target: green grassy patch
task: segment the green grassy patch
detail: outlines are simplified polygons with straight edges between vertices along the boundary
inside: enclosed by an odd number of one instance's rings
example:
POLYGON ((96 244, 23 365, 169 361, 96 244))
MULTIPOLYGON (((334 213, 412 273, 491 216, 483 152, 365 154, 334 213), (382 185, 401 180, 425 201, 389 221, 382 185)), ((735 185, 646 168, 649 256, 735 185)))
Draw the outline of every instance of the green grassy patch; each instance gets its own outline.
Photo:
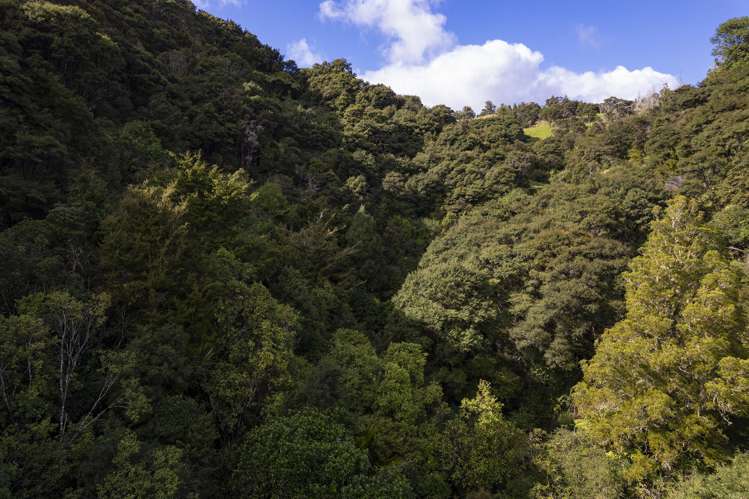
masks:
POLYGON ((543 140, 550 137, 553 133, 552 127, 550 123, 546 121, 540 121, 533 126, 528 128, 524 128, 524 133, 528 136, 536 138, 543 140))

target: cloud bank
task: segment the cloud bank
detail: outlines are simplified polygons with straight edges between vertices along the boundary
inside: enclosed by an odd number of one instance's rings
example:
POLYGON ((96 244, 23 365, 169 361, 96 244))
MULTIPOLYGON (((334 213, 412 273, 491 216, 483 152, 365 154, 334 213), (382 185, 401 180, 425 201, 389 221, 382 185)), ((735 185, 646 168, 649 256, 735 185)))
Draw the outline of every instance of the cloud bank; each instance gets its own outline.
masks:
POLYGON ((522 44, 510 44, 501 40, 493 40, 481 45, 459 45, 423 64, 390 64, 378 70, 365 72, 362 77, 369 81, 387 84, 399 93, 420 96, 425 104, 432 105, 442 103, 458 109, 467 104, 479 110, 487 99, 499 103, 512 103, 532 101, 541 102, 553 95, 564 96, 590 102, 600 102, 611 95, 631 100, 660 90, 664 85, 674 88, 679 84, 675 77, 656 71, 650 67, 633 70, 620 66, 611 71, 578 73, 559 67, 542 69, 543 55, 522 44))
POLYGON ((323 19, 346 22, 363 27, 376 29, 387 37, 388 45, 385 49, 387 63, 380 69, 364 72, 361 76, 370 82, 387 84, 400 94, 419 95, 426 105, 446 104, 455 109, 468 105, 480 110, 486 100, 507 104, 528 101, 540 102, 553 95, 563 96, 591 102, 599 102, 610 96, 631 99, 648 95, 666 86, 674 88, 680 85, 678 79, 672 75, 659 72, 650 67, 631 70, 620 65, 611 71, 578 73, 558 66, 543 68, 544 55, 520 43, 509 43, 500 39, 488 41, 482 45, 459 45, 454 35, 445 30, 446 17, 433 11, 437 0, 326 0, 320 4, 320 14, 323 19))

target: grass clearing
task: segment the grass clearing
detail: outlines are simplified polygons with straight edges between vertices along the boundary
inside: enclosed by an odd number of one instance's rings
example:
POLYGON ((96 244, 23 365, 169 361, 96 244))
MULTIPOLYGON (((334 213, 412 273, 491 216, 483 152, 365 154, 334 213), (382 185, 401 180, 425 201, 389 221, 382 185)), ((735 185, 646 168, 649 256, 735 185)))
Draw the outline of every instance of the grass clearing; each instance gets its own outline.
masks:
POLYGON ((524 133, 528 136, 536 138, 543 140, 549 138, 553 134, 553 130, 551 124, 546 121, 540 121, 533 126, 528 128, 524 128, 524 133))

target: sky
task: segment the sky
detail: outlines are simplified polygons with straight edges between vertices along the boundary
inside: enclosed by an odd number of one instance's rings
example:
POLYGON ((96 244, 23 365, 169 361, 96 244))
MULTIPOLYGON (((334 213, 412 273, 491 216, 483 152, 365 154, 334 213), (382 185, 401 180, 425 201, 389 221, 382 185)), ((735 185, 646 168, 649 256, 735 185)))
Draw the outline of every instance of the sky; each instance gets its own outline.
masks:
POLYGON ((645 96, 666 86, 699 83, 713 64, 710 39, 718 25, 729 18, 749 14, 749 0, 537 0, 533 2, 462 0, 194 0, 195 4, 217 16, 233 20, 304 67, 327 59, 346 58, 360 77, 373 83, 385 83, 399 93, 420 96, 426 105, 446 104, 458 110, 467 104, 479 110, 487 99, 497 104, 544 100, 555 94, 597 103, 610 95, 630 99, 645 96))

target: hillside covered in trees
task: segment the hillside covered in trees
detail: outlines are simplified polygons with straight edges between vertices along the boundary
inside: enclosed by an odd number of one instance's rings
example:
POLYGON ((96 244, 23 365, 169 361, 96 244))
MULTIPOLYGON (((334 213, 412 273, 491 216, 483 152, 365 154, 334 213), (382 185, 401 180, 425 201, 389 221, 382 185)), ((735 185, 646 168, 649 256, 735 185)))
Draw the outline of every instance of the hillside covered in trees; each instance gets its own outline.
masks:
POLYGON ((612 98, 599 105, 552 97, 547 102, 454 111, 362 81, 342 59, 301 69, 239 27, 196 9, 189 0, 0 0, 0 497, 511 498, 749 498, 749 94, 749 17, 730 20, 719 27, 713 40, 717 64, 699 85, 669 89, 638 103, 612 98))

